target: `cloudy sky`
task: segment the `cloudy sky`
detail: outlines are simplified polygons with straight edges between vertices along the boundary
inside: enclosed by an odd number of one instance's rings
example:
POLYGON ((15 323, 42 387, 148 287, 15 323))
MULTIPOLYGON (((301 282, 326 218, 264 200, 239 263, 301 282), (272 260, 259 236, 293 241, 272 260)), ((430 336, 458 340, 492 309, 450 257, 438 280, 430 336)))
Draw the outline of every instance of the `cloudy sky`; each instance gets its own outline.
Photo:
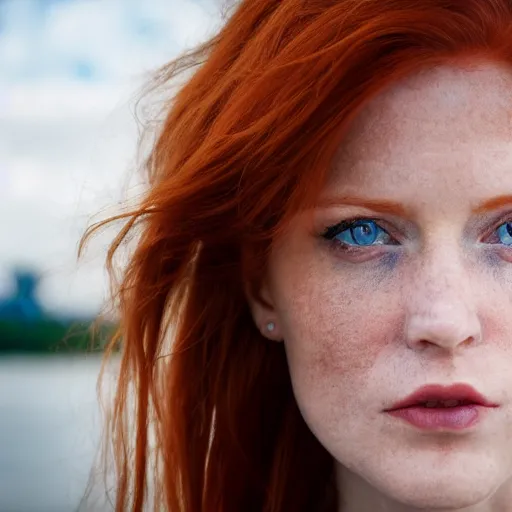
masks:
POLYGON ((135 94, 149 72, 181 51, 205 39, 219 27, 222 1, 209 0, 3 0, 0 5, 0 294, 7 294, 12 287, 9 271, 15 265, 37 268, 43 275, 40 296, 48 310, 68 314, 95 314, 106 296, 107 282, 103 267, 105 250, 111 235, 107 233, 95 241, 81 263, 76 262, 77 243, 86 226, 107 208, 111 208, 130 191, 126 187, 128 178, 135 175, 137 127, 133 114, 135 94))

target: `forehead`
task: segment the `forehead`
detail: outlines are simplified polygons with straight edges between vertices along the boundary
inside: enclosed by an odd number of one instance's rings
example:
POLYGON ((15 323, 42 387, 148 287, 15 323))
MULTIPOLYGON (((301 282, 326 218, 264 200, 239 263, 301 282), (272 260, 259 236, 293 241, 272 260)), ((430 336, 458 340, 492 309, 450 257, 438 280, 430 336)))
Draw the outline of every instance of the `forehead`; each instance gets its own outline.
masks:
POLYGON ((423 72, 396 84, 373 100, 359 115, 342 145, 335 160, 329 185, 342 188, 343 192, 361 194, 361 189, 376 192, 384 187, 387 192, 392 184, 396 195, 414 193, 436 184, 439 188, 465 185, 463 192, 469 193, 468 185, 475 187, 475 201, 490 194, 503 194, 503 190, 496 189, 496 185, 508 183, 512 192, 512 70, 502 65, 482 64, 474 67, 441 67, 423 72))

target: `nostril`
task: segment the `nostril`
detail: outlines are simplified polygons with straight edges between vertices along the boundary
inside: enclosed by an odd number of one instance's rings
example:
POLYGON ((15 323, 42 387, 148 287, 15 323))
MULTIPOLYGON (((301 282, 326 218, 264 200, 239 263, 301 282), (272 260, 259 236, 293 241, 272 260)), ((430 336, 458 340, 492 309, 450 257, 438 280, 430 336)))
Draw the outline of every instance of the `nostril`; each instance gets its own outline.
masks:
POLYGON ((423 340, 419 340, 417 344, 419 349, 423 350, 436 345, 436 343, 425 339, 421 339, 423 340))
POLYGON ((460 343, 462 344, 459 344, 463 347, 466 347, 470 345, 475 341, 473 337, 468 337, 467 339, 460 343))
POLYGON ((409 348, 422 351, 426 349, 431 349, 435 347, 451 351, 469 348, 480 343, 482 334, 480 324, 472 319, 459 319, 456 323, 454 319, 443 321, 422 315, 424 316, 409 319, 407 324, 405 336, 407 344, 409 348))
MULTIPOLYGON (((433 340, 425 339, 421 339, 416 341, 414 349, 425 350, 432 347, 437 346, 441 346, 443 344, 433 340)), ((471 336, 458 343, 451 343, 452 349, 461 348, 468 348, 475 343, 475 338, 471 336)))

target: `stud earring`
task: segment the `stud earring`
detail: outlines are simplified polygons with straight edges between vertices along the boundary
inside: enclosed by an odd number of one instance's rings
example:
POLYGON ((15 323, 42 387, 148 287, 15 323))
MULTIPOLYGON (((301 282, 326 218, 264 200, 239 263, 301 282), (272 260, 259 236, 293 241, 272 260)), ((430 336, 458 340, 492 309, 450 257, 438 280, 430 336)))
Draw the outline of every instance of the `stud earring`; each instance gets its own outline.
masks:
POLYGON ((275 327, 275 323, 273 322, 268 322, 266 326, 267 330, 267 331, 272 332, 274 331, 275 327))

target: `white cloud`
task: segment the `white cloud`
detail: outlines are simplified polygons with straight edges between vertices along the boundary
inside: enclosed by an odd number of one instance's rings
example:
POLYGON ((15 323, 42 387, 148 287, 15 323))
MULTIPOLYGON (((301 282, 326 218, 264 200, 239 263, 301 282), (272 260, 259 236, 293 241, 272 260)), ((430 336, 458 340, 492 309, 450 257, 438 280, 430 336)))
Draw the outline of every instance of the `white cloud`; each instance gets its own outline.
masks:
POLYGON ((9 290, 9 280, 6 271, 11 265, 21 263, 39 268, 44 276, 40 294, 48 308, 61 312, 97 311, 107 293, 107 283, 103 263, 106 247, 112 236, 112 231, 101 236, 93 243, 83 262, 76 264, 76 251, 79 238, 95 213, 123 198, 127 178, 134 170, 137 142, 137 128, 131 112, 133 105, 130 100, 140 84, 140 74, 168 60, 185 46, 206 38, 219 22, 205 7, 209 5, 211 13, 217 11, 213 4, 202 4, 184 0, 100 0, 77 0, 69 3, 57 3, 48 17, 40 43, 46 66, 38 76, 29 73, 24 81, 20 81, 23 53, 14 51, 15 40, 28 44, 22 24, 23 17, 18 16, 19 31, 9 30, 4 38, 0 37, 0 57, 9 54, 11 63, 0 74, 0 135, 0 292, 9 290), (78 57, 91 59, 103 72, 97 82, 79 82, 62 73, 57 64, 78 57))

